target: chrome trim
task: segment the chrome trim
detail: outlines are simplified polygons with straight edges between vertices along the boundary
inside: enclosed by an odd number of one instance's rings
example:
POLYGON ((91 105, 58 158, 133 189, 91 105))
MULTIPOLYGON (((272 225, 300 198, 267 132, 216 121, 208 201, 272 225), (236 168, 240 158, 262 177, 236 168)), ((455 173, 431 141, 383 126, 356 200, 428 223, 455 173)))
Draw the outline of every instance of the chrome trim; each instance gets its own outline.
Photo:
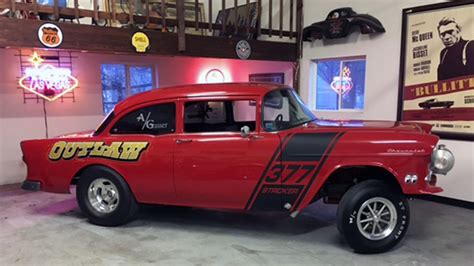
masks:
POLYGON ((406 175, 405 179, 405 183, 410 184, 416 184, 417 182, 418 176, 415 174, 409 174, 407 175, 406 175))
POLYGON ((88 198, 89 202, 93 209, 100 213, 104 213, 105 214, 113 212, 117 207, 119 203, 120 196, 117 188, 111 181, 105 178, 97 178, 91 183, 88 189, 88 198))
POLYGON ((358 211, 356 220, 359 232, 366 238, 373 241, 376 241, 384 239, 392 234, 396 226, 398 218, 395 205, 388 199, 381 197, 375 197, 367 200, 362 204, 358 211))
POLYGON ((431 180, 433 173, 434 172, 430 169, 428 172, 428 173, 424 180, 425 180, 425 182, 429 183, 431 180))
POLYGON ((441 144, 438 147, 433 150, 431 157, 430 169, 436 174, 441 174, 445 175, 454 167, 455 159, 455 158, 452 152, 448 149, 447 149, 445 145, 441 144), (436 161, 438 160, 443 160, 442 163, 446 165, 443 169, 437 168, 436 165, 436 161))

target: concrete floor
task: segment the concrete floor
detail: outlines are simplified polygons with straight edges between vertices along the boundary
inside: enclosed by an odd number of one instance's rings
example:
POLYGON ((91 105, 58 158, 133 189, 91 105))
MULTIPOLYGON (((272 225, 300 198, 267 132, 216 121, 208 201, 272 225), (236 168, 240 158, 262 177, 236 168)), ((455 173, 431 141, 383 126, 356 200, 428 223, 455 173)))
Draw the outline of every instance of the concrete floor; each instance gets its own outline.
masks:
POLYGON ((412 222, 403 242, 389 253, 375 255, 361 255, 353 253, 339 236, 335 223, 336 205, 314 204, 294 220, 282 214, 268 213, 238 213, 186 208, 154 206, 144 206, 137 220, 125 226, 113 228, 101 227, 89 224, 78 208, 74 195, 59 195, 40 192, 35 193, 19 190, 18 185, 0 186, 0 265, 23 264, 60 265, 109 264, 210 265, 425 265, 471 265, 474 260, 474 212, 471 210, 418 200, 411 202, 412 222))

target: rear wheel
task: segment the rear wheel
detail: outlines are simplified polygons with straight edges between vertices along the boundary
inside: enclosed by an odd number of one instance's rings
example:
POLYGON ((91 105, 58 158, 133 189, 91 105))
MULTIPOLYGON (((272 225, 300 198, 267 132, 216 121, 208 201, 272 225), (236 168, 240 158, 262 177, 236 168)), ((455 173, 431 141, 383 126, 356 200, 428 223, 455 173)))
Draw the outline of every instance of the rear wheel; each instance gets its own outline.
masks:
POLYGON ((407 230, 409 222, 409 206, 404 196, 400 193, 396 192, 383 182, 374 180, 368 180, 351 187, 344 195, 338 207, 337 214, 338 230, 342 234, 349 244, 356 252, 363 253, 378 253, 388 251, 400 242, 407 230))
POLYGON ((128 185, 120 175, 114 171, 108 168, 100 166, 92 166, 84 171, 78 181, 76 189, 76 196, 78 204, 83 212, 92 223, 105 226, 115 226, 123 224, 133 219, 138 209, 138 205, 128 185))

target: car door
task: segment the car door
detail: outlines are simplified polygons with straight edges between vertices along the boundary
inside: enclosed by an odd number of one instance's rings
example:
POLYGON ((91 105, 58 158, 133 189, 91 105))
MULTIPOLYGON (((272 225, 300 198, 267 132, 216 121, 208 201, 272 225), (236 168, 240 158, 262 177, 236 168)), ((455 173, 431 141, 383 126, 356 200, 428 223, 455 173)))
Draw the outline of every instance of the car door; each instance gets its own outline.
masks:
POLYGON ((136 160, 124 162, 117 160, 110 163, 114 169, 123 175, 133 192, 138 201, 144 203, 174 203, 175 197, 173 174, 173 151, 176 128, 176 102, 156 102, 138 106, 128 111, 123 115, 117 118, 117 122, 110 128, 110 136, 106 141, 112 141, 116 143, 140 143, 142 149, 140 155, 136 160))
MULTIPOLYGON (((179 202, 184 205, 219 208, 245 209, 249 206, 268 166, 280 144, 280 137, 275 133, 261 132, 259 110, 258 97, 236 97, 216 98, 209 100, 196 99, 184 100, 179 104, 182 121, 180 131, 176 134, 174 153, 174 172, 177 197, 179 202), (248 134, 241 134, 242 128, 248 129, 248 134)), ((280 201, 276 201, 267 203, 279 205, 280 201)))

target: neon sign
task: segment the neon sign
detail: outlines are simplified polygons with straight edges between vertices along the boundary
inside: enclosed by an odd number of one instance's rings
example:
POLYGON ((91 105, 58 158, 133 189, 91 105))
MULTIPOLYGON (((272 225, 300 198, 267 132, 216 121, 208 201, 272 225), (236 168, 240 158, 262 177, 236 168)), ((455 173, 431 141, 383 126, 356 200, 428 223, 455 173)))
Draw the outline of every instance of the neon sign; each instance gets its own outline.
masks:
POLYGON ((207 83, 221 83, 225 81, 225 78, 223 72, 218 69, 214 69, 216 68, 209 70, 206 75, 206 79, 205 77, 207 83))
POLYGON ((71 75, 71 69, 63 68, 58 68, 48 64, 41 65, 44 60, 35 52, 29 60, 34 67, 26 68, 24 75, 19 81, 19 85, 24 89, 35 94, 44 99, 49 101, 53 101, 78 87, 79 83, 77 79, 71 75))
POLYGON ((349 92, 353 87, 352 79, 351 76, 351 72, 349 68, 350 67, 344 66, 342 76, 343 77, 339 76, 334 77, 332 82, 331 82, 330 86, 337 94, 342 95, 343 95, 349 92))

